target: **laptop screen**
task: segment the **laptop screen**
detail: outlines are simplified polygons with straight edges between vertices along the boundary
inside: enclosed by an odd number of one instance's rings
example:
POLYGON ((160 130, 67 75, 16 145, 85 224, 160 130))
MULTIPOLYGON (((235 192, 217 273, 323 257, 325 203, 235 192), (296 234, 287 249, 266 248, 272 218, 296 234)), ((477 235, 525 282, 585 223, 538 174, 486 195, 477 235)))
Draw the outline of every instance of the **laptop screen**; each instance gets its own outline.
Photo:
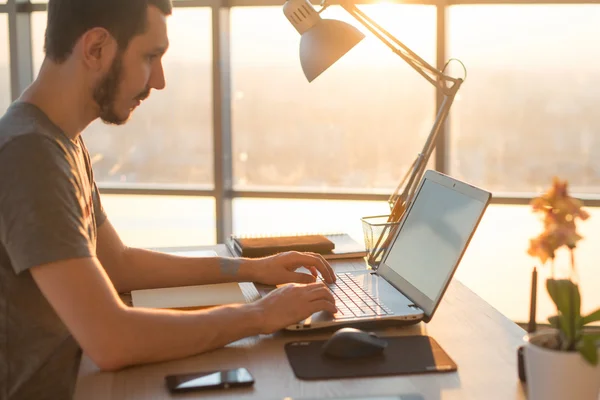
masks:
POLYGON ((396 236, 382 262, 379 273, 391 282, 424 311, 426 316, 431 317, 445 290, 491 198, 489 193, 433 171, 427 171, 418 189, 411 206, 407 211, 398 228, 396 236))

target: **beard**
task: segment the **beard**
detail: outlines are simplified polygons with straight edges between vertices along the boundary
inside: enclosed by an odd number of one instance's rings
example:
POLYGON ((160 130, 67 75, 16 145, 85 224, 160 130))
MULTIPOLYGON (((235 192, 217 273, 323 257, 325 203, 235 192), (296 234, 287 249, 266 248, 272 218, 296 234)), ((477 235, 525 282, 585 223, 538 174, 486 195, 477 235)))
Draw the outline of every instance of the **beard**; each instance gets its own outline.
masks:
MULTIPOLYGON (((115 104, 123 74, 123 58, 121 52, 115 58, 109 70, 106 74, 100 81, 93 91, 93 98, 99 107, 100 111, 99 117, 105 124, 122 125, 130 118, 130 112, 125 116, 120 116, 115 109, 115 104)), ((133 99, 143 101, 150 95, 150 88, 147 88, 133 99)))

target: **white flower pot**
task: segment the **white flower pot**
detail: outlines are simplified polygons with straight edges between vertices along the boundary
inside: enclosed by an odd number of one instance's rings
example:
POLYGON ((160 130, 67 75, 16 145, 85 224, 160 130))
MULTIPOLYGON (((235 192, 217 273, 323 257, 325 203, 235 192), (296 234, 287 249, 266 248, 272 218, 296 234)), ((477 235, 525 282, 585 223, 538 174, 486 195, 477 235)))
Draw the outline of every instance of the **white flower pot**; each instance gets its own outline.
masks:
POLYGON ((525 336, 526 342, 524 352, 525 368, 527 387, 527 399, 532 400, 599 400, 600 388, 600 362, 595 367, 590 364, 577 352, 565 352, 548 349, 535 344, 556 335, 556 330, 545 330, 525 336))

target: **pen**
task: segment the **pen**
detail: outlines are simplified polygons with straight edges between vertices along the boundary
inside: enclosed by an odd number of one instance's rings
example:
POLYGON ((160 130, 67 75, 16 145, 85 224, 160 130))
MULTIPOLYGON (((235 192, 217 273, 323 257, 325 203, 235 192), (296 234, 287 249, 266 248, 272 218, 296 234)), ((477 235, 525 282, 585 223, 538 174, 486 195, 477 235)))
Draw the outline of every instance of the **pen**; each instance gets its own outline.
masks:
MULTIPOLYGON (((532 333, 536 331, 536 312, 537 290, 537 270, 535 266, 532 271, 531 288, 530 309, 529 320, 527 330, 528 333, 532 333)), ((518 371, 518 376, 521 382, 526 383, 524 347, 523 345, 518 347, 517 351, 518 371)))
POLYGON ((531 288, 530 311, 528 327, 528 333, 536 332, 536 312, 537 290, 537 270, 534 266, 532 273, 531 288))

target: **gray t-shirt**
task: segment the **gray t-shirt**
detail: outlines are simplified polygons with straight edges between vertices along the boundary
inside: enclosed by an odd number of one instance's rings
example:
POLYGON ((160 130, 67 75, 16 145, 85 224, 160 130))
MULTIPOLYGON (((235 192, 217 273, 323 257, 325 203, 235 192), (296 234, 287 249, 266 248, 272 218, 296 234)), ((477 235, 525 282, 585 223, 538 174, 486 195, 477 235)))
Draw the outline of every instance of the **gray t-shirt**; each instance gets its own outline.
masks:
POLYGON ((80 358, 80 348, 38 288, 29 271, 31 267, 68 259, 96 256, 96 230, 106 219, 93 177, 89 155, 81 138, 71 140, 38 108, 29 103, 17 102, 11 105, 0 121, 0 399, 68 399, 72 397, 80 358))

